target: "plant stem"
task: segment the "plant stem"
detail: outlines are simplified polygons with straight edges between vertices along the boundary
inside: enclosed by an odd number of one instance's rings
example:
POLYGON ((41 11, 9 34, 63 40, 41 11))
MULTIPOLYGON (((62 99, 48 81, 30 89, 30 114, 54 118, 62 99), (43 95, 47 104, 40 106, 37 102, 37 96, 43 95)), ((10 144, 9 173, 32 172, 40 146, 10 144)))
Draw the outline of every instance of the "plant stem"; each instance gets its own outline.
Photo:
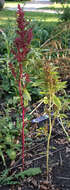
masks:
POLYGON ((64 132, 66 135, 69 141, 70 141, 69 138, 70 140, 70 138, 63 124, 61 117, 58 119, 60 119, 60 123, 64 132))
POLYGON ((29 115, 32 115, 40 106, 43 102, 42 99, 41 101, 34 109, 29 115))
POLYGON ((22 120, 23 124, 22 129, 22 159, 23 169, 24 171, 24 106, 23 101, 22 88, 21 84, 22 72, 20 70, 20 74, 19 85, 19 91, 20 99, 20 103, 22 110, 22 120))
POLYGON ((46 151, 47 158, 46 162, 47 170, 47 181, 48 179, 48 174, 49 170, 48 166, 49 156, 49 150, 50 146, 49 148, 50 144, 50 141, 52 129, 51 116, 49 118, 49 132, 47 145, 47 153, 46 151))
POLYGON ((49 159, 49 155, 50 141, 52 131, 52 127, 51 114, 51 94, 50 96, 50 104, 49 117, 49 132, 47 145, 47 149, 46 153, 47 159, 46 160, 47 174, 47 180, 48 182, 48 177, 49 169, 48 165, 49 159))

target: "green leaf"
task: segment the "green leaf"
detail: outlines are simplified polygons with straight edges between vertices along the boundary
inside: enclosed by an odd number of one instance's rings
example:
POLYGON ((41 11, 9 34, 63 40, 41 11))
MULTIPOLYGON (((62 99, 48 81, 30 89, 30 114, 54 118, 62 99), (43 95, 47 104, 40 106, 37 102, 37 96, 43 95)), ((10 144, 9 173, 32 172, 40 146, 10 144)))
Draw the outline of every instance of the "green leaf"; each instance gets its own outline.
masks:
POLYGON ((39 167, 37 168, 30 168, 24 171, 19 173, 19 174, 16 175, 17 179, 19 177, 21 177, 23 180, 25 176, 29 177, 30 176, 34 176, 41 173, 41 171, 39 167))
POLYGON ((19 96, 14 96, 13 99, 13 104, 14 104, 18 103, 19 99, 20 101, 19 96))
POLYGON ((28 106, 28 99, 24 99, 24 107, 28 106))
POLYGON ((8 99, 8 104, 12 104, 13 102, 12 98, 8 99))
POLYGON ((67 120, 68 116, 65 114, 60 114, 61 119, 62 118, 66 118, 67 120))
POLYGON ((0 150, 0 155, 3 161, 4 166, 6 166, 6 165, 3 153, 1 149, 0 150))
POLYGON ((31 101, 31 97, 29 93, 25 87, 24 92, 24 106, 26 107, 28 105, 28 101, 31 101))
POLYGON ((15 160, 16 158, 16 152, 14 150, 10 149, 8 149, 7 152, 7 154, 11 160, 15 160))
POLYGON ((48 104, 48 98, 46 97, 44 97, 44 104, 48 104))
POLYGON ((3 90, 8 91, 9 91, 9 87, 10 88, 8 83, 4 82, 4 84, 2 86, 3 90))
POLYGON ((59 108, 57 109, 61 109, 61 102, 59 98, 55 95, 54 94, 53 100, 54 104, 59 108))
POLYGON ((24 92, 24 96, 26 96, 26 98, 29 98, 27 99, 31 101, 31 98, 29 93, 25 87, 24 92))
POLYGON ((47 93, 44 91, 42 92, 41 90, 40 94, 45 95, 47 93))
POLYGON ((24 133, 25 135, 28 134, 28 129, 24 128, 24 133))

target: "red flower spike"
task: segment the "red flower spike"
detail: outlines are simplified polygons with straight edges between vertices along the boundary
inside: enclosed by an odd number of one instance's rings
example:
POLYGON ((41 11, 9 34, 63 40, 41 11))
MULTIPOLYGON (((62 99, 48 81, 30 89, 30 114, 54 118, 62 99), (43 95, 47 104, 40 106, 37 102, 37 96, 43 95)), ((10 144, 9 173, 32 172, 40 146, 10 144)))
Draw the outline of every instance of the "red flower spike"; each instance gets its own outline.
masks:
POLYGON ((18 5, 17 18, 17 22, 18 30, 16 31, 17 35, 16 39, 14 41, 14 48, 12 50, 13 55, 17 55, 14 57, 18 62, 22 62, 26 56, 29 50, 29 45, 31 41, 32 37, 32 29, 26 29, 26 26, 28 26, 28 24, 24 17, 24 13, 22 7, 21 9, 20 5, 18 5))
MULTIPOLYGON (((17 26, 18 28, 16 32, 17 36, 14 41, 13 44, 13 48, 11 50, 12 55, 13 53, 13 57, 14 63, 16 59, 19 64, 19 75, 18 84, 19 88, 20 102, 22 109, 22 118, 23 122, 22 137, 22 150, 23 166, 24 169, 24 124, 25 126, 24 122, 24 118, 25 110, 23 102, 23 96, 22 89, 26 87, 26 85, 29 81, 30 83, 30 81, 29 77, 27 73, 23 75, 23 63, 25 62, 23 62, 26 57, 28 52, 29 52, 30 48, 29 47, 32 37, 32 29, 27 29, 27 26, 30 24, 25 20, 24 15, 24 13, 22 7, 21 9, 20 5, 18 5, 17 18, 17 26), (22 79, 24 75, 26 82, 26 84, 23 84, 23 88, 22 87, 21 79, 22 79)), ((17 72, 16 74, 15 69, 12 63, 9 63, 9 66, 11 70, 12 74, 16 80, 17 72)))

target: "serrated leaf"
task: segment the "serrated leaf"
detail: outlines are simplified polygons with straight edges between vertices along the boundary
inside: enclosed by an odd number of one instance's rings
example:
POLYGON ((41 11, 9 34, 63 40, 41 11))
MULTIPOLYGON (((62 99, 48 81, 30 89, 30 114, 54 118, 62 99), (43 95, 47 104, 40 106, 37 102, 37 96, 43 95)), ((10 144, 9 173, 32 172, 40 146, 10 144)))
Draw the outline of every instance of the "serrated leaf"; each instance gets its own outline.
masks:
POLYGON ((24 107, 28 106, 28 100, 26 99, 24 99, 24 107))
POLYGON ((59 98, 55 95, 54 94, 53 100, 54 104, 59 108, 57 109, 61 109, 61 102, 59 98))
POLYGON ((34 176, 41 173, 41 169, 39 167, 37 168, 30 168, 24 171, 19 173, 19 174, 16 175, 17 179, 19 177, 21 177, 23 180, 25 176, 26 176, 30 177, 28 176, 34 176))
POLYGON ((13 99, 13 104, 16 104, 19 100, 19 96, 14 96, 13 99))
POLYGON ((27 100, 31 101, 31 97, 29 93, 25 87, 24 92, 24 99, 29 99, 27 100))
POLYGON ((29 93, 25 87, 24 92, 24 106, 26 107, 28 105, 28 101, 31 101, 31 97, 29 93))

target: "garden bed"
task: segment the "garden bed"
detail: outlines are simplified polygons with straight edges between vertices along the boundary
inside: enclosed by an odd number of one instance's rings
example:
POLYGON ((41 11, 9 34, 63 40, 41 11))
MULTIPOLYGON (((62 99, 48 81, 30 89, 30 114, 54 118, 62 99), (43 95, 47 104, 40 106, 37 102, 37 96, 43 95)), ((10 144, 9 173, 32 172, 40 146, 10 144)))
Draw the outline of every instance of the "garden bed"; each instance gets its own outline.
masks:
MULTIPOLYGON (((32 20, 31 25, 32 26, 29 30, 30 25, 25 21, 24 14, 20 6, 18 6, 17 23, 18 29, 15 34, 15 28, 10 30, 6 28, 6 34, 4 33, 5 31, 0 30, 0 33, 3 35, 1 39, 1 49, 0 53, 2 58, 0 59, 1 63, 0 82, 1 96, 0 107, 1 108, 0 115, 0 181, 0 189, 11 190, 70 190, 70 172, 69 168, 70 156, 70 96, 70 79, 69 70, 70 66, 69 61, 70 61, 69 44, 69 23, 64 23, 56 29, 51 33, 52 29, 52 25, 44 26, 48 17, 48 14, 36 14, 31 13, 31 18, 33 19, 35 15, 35 20, 32 20), (30 43, 33 36, 32 33, 32 27, 34 36, 32 43, 30 43), (41 23, 40 20, 40 16, 42 16, 41 23), (49 162, 49 171, 48 168, 48 160, 49 162), (22 138, 22 132, 23 134, 23 141, 22 138), (53 35, 55 30, 55 36, 53 35), (66 86, 66 80, 68 81, 66 86), (17 36, 15 38, 14 34, 17 36)), ((55 21, 58 20, 53 14, 50 20, 51 22, 54 16, 55 17, 55 21)), ((12 15, 14 18, 14 11, 12 15)), ((9 15, 11 13, 8 11, 9 15)))
MULTIPOLYGON (((36 176, 31 177, 25 177, 24 180, 21 180, 20 187, 19 189, 19 185, 14 186, 1 186, 0 189, 7 190, 11 189, 14 190, 24 189, 25 190, 41 190, 39 189, 48 190, 69 190, 70 188, 70 171, 69 167, 70 159, 70 144, 67 140, 65 134, 64 136, 62 128, 60 125, 56 120, 56 122, 53 128, 52 133, 51 141, 50 146, 49 168, 49 179, 51 186, 49 184, 47 189, 46 174, 46 148, 47 140, 45 136, 43 135, 39 136, 35 136, 37 135, 37 129, 38 129, 47 122, 41 121, 41 122, 33 124, 31 124, 29 135, 29 137, 32 139, 32 143, 31 147, 27 148, 26 146, 25 151, 25 169, 31 168, 35 168, 40 167, 42 172, 42 173, 36 176)), ((14 172, 18 171, 22 169, 22 160, 20 157, 15 163, 13 168, 12 166, 14 172)), ((43 112, 43 108, 41 104, 41 108, 40 108, 34 113, 35 117, 41 116, 42 116, 43 112)), ((70 129, 68 129, 68 133, 70 134, 70 129)), ((69 112, 68 116, 70 114, 69 112)))

